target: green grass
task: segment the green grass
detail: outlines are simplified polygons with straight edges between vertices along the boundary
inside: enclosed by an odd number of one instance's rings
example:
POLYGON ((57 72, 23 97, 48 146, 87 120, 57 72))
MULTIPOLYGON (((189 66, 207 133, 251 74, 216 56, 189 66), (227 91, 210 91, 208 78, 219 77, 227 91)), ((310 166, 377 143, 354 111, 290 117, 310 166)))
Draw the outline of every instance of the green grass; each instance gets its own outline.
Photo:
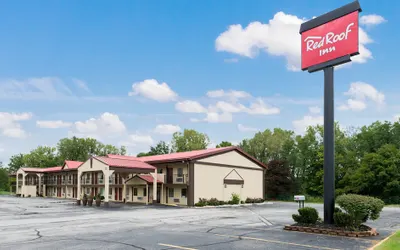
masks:
POLYGON ((13 193, 6 191, 4 191, 0 190, 0 195, 9 195, 13 194, 13 193))
POLYGON ((399 249, 400 245, 400 231, 397 231, 397 232, 390 237, 390 238, 385 241, 380 245, 373 249, 376 250, 395 250, 399 249))

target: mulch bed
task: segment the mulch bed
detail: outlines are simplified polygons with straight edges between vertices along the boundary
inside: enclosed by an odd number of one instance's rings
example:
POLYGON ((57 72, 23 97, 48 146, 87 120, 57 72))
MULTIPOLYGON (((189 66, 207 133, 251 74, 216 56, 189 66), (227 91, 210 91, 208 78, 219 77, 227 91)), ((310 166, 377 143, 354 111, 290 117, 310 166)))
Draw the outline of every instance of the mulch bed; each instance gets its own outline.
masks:
POLYGON ((309 233, 324 234, 341 236, 354 237, 365 237, 376 236, 380 234, 373 228, 371 228, 365 225, 362 225, 359 229, 359 231, 355 231, 350 229, 344 228, 336 227, 332 225, 327 225, 320 223, 321 224, 311 225, 303 225, 299 224, 287 225, 284 228, 284 230, 291 231, 308 232, 309 233))

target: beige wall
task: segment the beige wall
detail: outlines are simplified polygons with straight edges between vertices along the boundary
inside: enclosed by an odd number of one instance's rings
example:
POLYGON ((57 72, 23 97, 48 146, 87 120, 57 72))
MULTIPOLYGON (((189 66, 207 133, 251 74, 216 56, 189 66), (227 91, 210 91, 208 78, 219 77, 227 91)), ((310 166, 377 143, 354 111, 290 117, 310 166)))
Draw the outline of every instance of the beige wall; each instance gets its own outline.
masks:
POLYGON ((229 152, 213 156, 198 160, 198 162, 216 163, 218 164, 231 165, 244 167, 248 167, 258 169, 263 169, 262 167, 245 157, 236 151, 231 151, 229 152))
POLYGON ((163 196, 163 203, 181 205, 187 205, 187 195, 189 191, 189 190, 186 185, 171 185, 173 186, 168 186, 168 191, 167 193, 167 189, 164 185, 163 196), (169 189, 170 189, 173 188, 174 190, 174 196, 172 197, 169 196, 169 189), (186 189, 186 197, 182 197, 182 189, 186 189), (174 199, 179 199, 179 201, 174 201, 174 199), (168 203, 167 200, 167 196, 168 198, 168 203))
POLYGON ((36 197, 36 193, 37 189, 35 185, 24 185, 22 188, 22 195, 25 195, 23 196, 28 197, 30 195, 32 197, 36 197))
POLYGON ((229 152, 227 153, 203 159, 197 163, 194 164, 194 174, 195 178, 194 185, 194 202, 197 203, 200 198, 215 198, 226 201, 230 200, 232 193, 238 193, 243 201, 248 197, 255 198, 263 198, 263 168, 254 163, 243 156, 236 152, 229 152), (243 186, 231 184, 224 185, 223 180, 229 174, 228 179, 239 179, 243 178, 244 182, 243 186), (235 165, 239 167, 231 166, 209 165, 213 163, 235 165), (210 164, 201 164, 201 162, 205 162, 210 164), (247 167, 246 169, 240 167, 247 167), (247 169, 248 168, 255 168, 253 169, 247 169), (236 170, 233 173, 232 170, 236 170))
POLYGON ((93 157, 92 169, 90 166, 90 159, 86 161, 80 166, 78 170, 79 172, 96 171, 100 171, 107 170, 109 169, 108 165, 105 164, 99 161, 94 158, 93 157))

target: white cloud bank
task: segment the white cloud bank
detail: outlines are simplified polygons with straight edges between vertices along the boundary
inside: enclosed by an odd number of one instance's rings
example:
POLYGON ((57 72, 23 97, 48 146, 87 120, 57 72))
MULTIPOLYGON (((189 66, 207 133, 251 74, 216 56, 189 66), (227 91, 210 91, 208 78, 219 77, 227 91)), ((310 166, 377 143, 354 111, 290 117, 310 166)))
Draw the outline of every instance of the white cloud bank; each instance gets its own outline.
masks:
POLYGON ((360 17, 360 24, 362 24, 368 26, 373 26, 378 25, 384 22, 386 22, 386 19, 383 17, 379 15, 373 14, 369 15, 364 15, 360 17))
POLYGON ((68 122, 65 122, 61 120, 50 120, 44 121, 44 120, 42 121, 37 121, 36 123, 37 127, 44 128, 56 129, 57 128, 66 128, 72 126, 72 123, 68 122))
MULTIPOLYGON (((307 19, 284 13, 285 12, 277 12, 274 16, 268 23, 252 22, 245 27, 239 24, 230 25, 227 30, 221 33, 215 40, 215 47, 217 51, 227 52, 250 58, 254 58, 262 51, 274 56, 284 57, 286 60, 286 66, 289 71, 299 71, 301 67, 301 37, 299 33, 300 24, 307 20, 307 19)), ((360 54, 352 58, 354 63, 364 63, 372 58, 372 53, 364 46, 373 42, 362 28, 360 28, 359 41, 359 50, 360 54)), ((372 15, 362 17, 362 23, 367 25, 372 23, 376 25, 382 22, 380 16, 372 15)))
POLYGON ((0 112, 0 130, 2 135, 7 137, 18 138, 23 138, 27 137, 27 134, 25 130, 24 130, 19 122, 29 120, 33 117, 32 113, 14 113, 0 112))
POLYGON ((120 135, 126 131, 126 127, 124 123, 120 120, 118 115, 106 112, 96 118, 91 118, 85 121, 78 121, 73 124, 73 132, 74 134, 97 138, 114 136, 116 135, 120 135))
POLYGON ((310 126, 322 125, 324 121, 324 117, 322 116, 317 116, 307 115, 302 118, 303 119, 293 121, 292 124, 294 128, 295 133, 300 134, 304 134, 305 131, 306 133, 306 129, 310 126))
POLYGON ((158 124, 154 130, 155 133, 159 134, 168 135, 172 134, 181 130, 181 129, 178 125, 166 124, 158 124))

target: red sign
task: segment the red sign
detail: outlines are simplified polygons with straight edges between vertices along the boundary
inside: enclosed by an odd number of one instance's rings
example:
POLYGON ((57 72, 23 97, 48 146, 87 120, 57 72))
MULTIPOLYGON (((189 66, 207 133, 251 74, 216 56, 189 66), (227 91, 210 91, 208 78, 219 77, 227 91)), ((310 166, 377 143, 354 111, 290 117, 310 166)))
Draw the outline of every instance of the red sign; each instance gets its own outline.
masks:
POLYGON ((301 34, 302 44, 302 69, 304 70, 312 66, 328 61, 344 56, 358 54, 359 41, 358 18, 358 10, 349 14, 309 30, 304 32, 301 34))

